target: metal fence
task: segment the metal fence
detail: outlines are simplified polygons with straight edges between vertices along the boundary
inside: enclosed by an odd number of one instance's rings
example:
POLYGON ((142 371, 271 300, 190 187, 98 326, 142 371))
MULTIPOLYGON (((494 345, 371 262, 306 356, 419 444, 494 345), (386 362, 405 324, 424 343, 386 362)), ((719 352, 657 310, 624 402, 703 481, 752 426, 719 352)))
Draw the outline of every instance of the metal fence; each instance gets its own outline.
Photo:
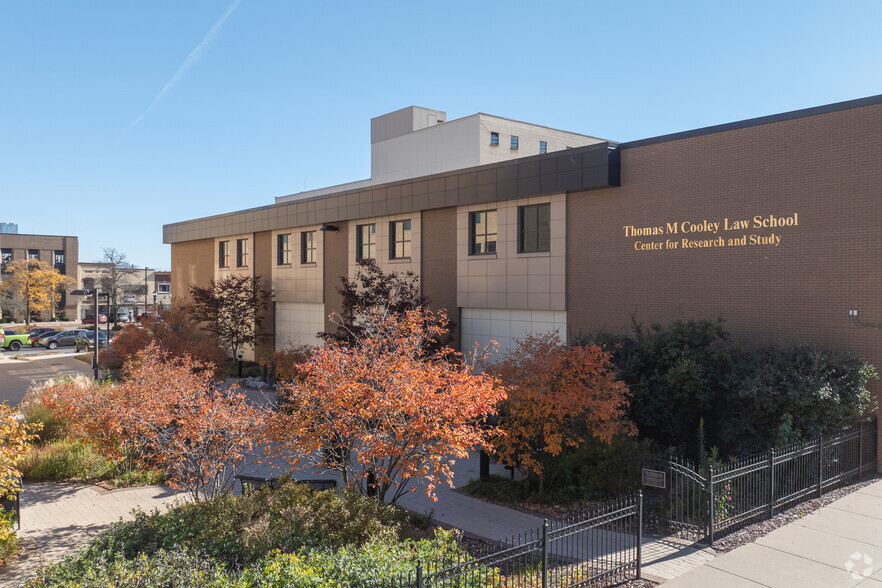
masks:
POLYGON ((709 470, 709 539, 712 545, 715 536, 772 517, 779 512, 811 498, 820 497, 826 491, 859 481, 876 472, 877 454, 877 429, 875 421, 867 421, 847 429, 832 437, 818 437, 780 449, 770 451, 709 470))
POLYGON ((383 583, 382 588, 477 587, 546 587, 606 586, 625 580, 641 577, 642 497, 639 493, 629 498, 610 502, 581 516, 561 521, 545 522, 543 526, 488 547, 480 553, 473 553, 455 560, 439 560, 421 563, 414 572, 391 583, 383 583))

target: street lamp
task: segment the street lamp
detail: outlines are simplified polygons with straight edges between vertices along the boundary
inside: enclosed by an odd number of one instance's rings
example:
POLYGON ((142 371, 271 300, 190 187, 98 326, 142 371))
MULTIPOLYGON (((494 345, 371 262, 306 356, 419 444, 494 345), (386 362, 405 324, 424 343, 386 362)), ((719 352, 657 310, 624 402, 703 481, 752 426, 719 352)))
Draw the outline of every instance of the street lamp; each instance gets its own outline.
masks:
MULTIPOLYGON (((99 296, 103 296, 107 297, 109 305, 109 293, 99 293, 97 286, 91 290, 75 290, 71 292, 71 295, 83 296, 93 294, 95 303, 94 310, 94 353, 92 363, 95 381, 99 380, 99 367, 98 363, 99 345, 99 296)), ((109 326, 108 324, 107 340, 109 344, 109 326)))

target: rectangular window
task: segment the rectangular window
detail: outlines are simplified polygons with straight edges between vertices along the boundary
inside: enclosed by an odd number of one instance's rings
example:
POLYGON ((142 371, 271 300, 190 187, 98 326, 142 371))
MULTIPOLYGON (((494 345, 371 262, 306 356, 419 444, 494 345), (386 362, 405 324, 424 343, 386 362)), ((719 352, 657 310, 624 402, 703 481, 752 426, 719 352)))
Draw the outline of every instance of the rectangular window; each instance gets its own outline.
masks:
POLYGON ((511 149, 518 149, 518 145, 519 141, 518 136, 511 135, 511 149))
POLYGON ((35 259, 39 260, 39 250, 33 249, 28 249, 27 256, 29 260, 31 259, 35 259))
POLYGON ((237 243, 236 251, 237 267, 248 267, 248 239, 237 239, 236 243, 237 243))
POLYGON ((219 241, 218 256, 218 268, 228 268, 230 265, 230 245, 229 241, 219 241))
POLYGON ((170 283, 158 283, 157 286, 157 293, 162 294, 166 294, 170 293, 170 283))
POLYGON ((0 251, 0 273, 6 273, 7 269, 7 264, 12 261, 12 248, 5 248, 0 251))
POLYGON ((497 210, 490 210, 492 211, 470 212, 470 255, 474 255, 495 254, 497 247, 497 210))
POLYGON ((290 258, 290 234, 277 234, 277 265, 288 265, 291 263, 290 258))
POLYGON ((519 216, 518 224, 519 228, 519 240, 518 249, 520 253, 550 252, 550 204, 545 204, 522 206, 518 208, 519 216))
POLYGON ((356 235, 356 260, 374 259, 376 247, 376 226, 373 224, 358 225, 356 235))
POLYGON ((400 221, 394 221, 390 223, 390 259, 405 259, 411 257, 411 219, 400 221))
POLYGON ((301 264, 312 264, 316 263, 316 252, 317 248, 316 243, 316 231, 307 231, 301 233, 301 264))
POLYGON ((539 144, 539 154, 543 154, 547 153, 547 142, 545 141, 540 141, 539 144))
POLYGON ((491 132, 490 137, 490 144, 493 145, 499 145, 499 133, 497 132, 491 132))
POLYGON ((65 259, 65 255, 63 250, 54 250, 54 258, 53 267, 61 273, 64 274, 66 273, 65 259))

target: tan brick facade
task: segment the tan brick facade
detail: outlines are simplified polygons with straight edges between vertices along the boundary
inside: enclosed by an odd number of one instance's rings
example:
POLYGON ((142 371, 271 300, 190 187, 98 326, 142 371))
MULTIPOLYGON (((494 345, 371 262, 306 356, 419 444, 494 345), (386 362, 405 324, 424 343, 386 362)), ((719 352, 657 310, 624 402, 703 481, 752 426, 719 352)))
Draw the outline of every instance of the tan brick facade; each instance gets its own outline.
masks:
MULTIPOLYGON (((51 266, 55 266, 55 251, 64 252, 64 267, 58 270, 76 280, 78 260, 78 238, 73 236, 58 236, 9 233, 1 233, 0 238, 0 250, 11 251, 13 261, 28 259, 28 251, 36 251, 39 260, 47 263, 51 266)), ((66 293, 62 303, 62 313, 72 319, 76 316, 77 298, 66 293)), ((39 314, 44 319, 49 319, 48 311, 39 314)), ((70 290, 77 289, 74 285, 70 290)))

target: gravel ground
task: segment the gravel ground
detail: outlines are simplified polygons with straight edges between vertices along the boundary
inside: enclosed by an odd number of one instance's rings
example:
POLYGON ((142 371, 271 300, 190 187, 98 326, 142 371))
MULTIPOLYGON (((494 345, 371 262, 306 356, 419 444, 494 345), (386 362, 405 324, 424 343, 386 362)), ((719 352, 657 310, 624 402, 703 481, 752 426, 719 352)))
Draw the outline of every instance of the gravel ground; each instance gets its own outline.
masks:
POLYGON ((847 486, 825 493, 822 497, 809 500, 778 514, 773 518, 750 525, 722 537, 714 542, 713 547, 717 554, 723 554, 743 545, 752 542, 776 529, 801 518, 861 488, 878 481, 881 477, 877 476, 866 481, 847 486))

